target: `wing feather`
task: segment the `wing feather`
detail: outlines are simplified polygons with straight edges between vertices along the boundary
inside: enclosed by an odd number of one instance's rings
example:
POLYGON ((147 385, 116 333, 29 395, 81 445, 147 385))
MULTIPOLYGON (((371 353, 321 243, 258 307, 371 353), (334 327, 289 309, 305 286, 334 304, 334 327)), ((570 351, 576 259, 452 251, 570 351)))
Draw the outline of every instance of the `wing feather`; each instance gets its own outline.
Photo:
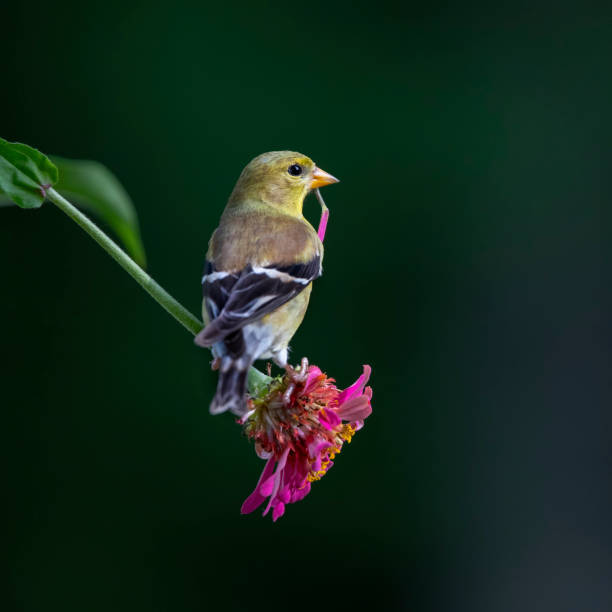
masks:
POLYGON ((237 330, 275 310, 293 298, 306 288, 310 282, 321 274, 321 258, 317 255, 308 262, 289 265, 257 266, 247 266, 239 275, 225 272, 215 272, 212 266, 207 267, 203 282, 204 299, 211 322, 196 338, 196 343, 202 346, 211 346, 237 330))

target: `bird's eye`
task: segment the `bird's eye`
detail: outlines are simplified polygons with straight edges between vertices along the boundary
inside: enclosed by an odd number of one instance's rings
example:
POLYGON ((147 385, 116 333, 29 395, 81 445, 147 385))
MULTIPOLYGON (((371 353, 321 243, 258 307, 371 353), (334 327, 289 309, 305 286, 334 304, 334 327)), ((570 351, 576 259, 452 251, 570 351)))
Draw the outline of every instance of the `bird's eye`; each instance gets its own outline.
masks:
POLYGON ((293 176, 298 176, 302 174, 303 170, 302 166, 298 164, 292 164, 288 169, 288 173, 293 176))

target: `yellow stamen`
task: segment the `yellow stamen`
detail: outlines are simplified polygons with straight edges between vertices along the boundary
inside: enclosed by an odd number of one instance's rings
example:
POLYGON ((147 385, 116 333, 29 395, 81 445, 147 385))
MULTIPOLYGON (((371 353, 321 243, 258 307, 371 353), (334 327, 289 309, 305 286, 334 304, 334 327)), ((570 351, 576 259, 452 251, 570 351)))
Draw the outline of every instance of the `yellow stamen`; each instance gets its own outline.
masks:
POLYGON ((341 447, 331 447, 328 451, 328 458, 322 462, 320 469, 316 471, 312 471, 308 474, 307 479, 309 482, 313 482, 322 478, 327 472, 327 470, 331 462, 335 457, 341 451, 341 447))
POLYGON ((340 436, 345 442, 350 443, 354 434, 355 434, 356 430, 354 427, 349 424, 345 424, 342 431, 340 432, 340 436))

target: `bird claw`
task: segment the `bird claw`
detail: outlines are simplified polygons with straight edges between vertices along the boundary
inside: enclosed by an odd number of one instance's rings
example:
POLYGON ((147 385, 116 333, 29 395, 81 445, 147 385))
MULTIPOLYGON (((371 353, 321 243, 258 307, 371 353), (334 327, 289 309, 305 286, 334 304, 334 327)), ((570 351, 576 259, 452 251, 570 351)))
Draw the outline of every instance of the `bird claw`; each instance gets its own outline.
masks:
POLYGON ((302 378, 302 383, 306 380, 308 375, 309 363, 307 358, 303 357, 301 361, 300 371, 300 375, 302 378))
POLYGON ((216 371, 219 370, 221 363, 221 359, 218 357, 217 357, 211 361, 211 369, 212 371, 216 371))
POLYGON ((291 397, 294 392, 297 384, 302 384, 307 380, 309 364, 308 360, 305 356, 301 361, 300 367, 295 368, 288 364, 285 367, 286 375, 289 383, 283 395, 283 404, 288 408, 291 404, 291 397))
POLYGON ((308 360, 305 356, 301 361, 299 368, 294 368, 289 364, 285 366, 286 376, 294 383, 301 383, 305 382, 308 376, 308 372, 309 364, 308 360))

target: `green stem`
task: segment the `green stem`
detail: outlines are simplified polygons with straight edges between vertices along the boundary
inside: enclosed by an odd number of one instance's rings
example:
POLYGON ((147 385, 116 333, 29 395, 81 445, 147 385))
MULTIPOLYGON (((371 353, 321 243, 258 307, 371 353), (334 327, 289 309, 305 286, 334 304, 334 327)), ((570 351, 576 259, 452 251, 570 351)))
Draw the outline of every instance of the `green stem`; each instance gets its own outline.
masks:
MULTIPOLYGON (((160 286, 141 268, 112 240, 103 232, 95 224, 55 190, 51 188, 47 193, 47 198, 79 225, 120 265, 170 314, 189 331, 195 335, 202 329, 203 324, 160 286)), ((251 394, 259 395, 268 385, 272 379, 252 366, 248 373, 248 387, 251 394)))
POLYGON ((47 198, 56 205, 67 215, 79 225, 120 265, 171 315, 188 330, 195 335, 202 329, 203 324, 168 293, 128 256, 125 252, 90 220, 56 191, 52 188, 47 191, 47 198))

